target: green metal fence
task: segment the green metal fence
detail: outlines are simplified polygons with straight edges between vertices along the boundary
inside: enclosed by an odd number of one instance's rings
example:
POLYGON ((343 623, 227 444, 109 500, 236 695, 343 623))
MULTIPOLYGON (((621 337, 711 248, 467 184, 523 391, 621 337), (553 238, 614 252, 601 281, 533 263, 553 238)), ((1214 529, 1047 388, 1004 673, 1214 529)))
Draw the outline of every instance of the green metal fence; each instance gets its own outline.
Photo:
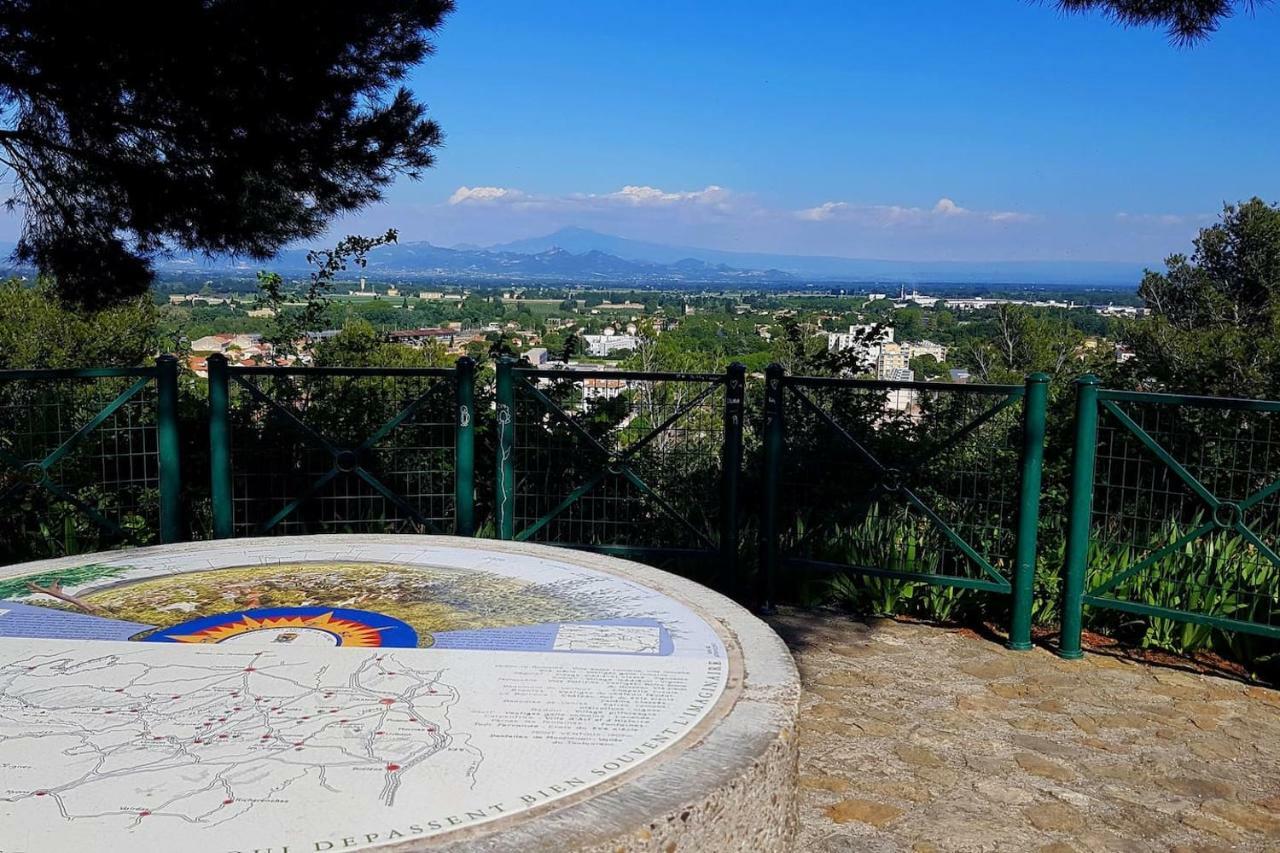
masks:
MULTIPOLYGON (((832 573, 1008 595, 1012 647, 1028 648, 1030 635, 1048 378, 1037 374, 1021 385, 965 385, 787 376, 776 364, 766 372, 759 440, 760 488, 742 487, 746 376, 741 364, 715 375, 531 368, 505 358, 497 363, 494 408, 477 413, 475 364, 464 358, 452 369, 230 367, 219 355, 208 359, 208 462, 179 466, 178 361, 168 355, 140 368, 0 371, 0 563, 125 544, 178 541, 184 534, 180 469, 185 466, 188 499, 203 505, 206 481, 214 536, 360 531, 476 533, 476 420, 494 426, 494 536, 593 549, 663 564, 702 565, 702 574, 747 599, 740 535, 744 516, 759 520, 760 600, 775 601, 782 579, 832 573)), ((1084 608, 1091 608, 1091 623, 1113 635, 1141 628, 1143 639, 1174 647, 1160 632, 1216 631, 1280 639, 1280 403, 1103 390, 1092 376, 1078 380, 1063 589, 1062 656, 1079 657, 1084 608)), ((203 419, 203 401, 192 398, 187 416, 203 419)))
POLYGON ((1061 653, 1066 658, 1080 658, 1084 606, 1136 621, 1145 631, 1226 631, 1280 638, 1280 413, 1280 402, 1141 393, 1100 389, 1096 377, 1086 376, 1077 381, 1076 433, 1066 557, 1061 653))
POLYGON ((741 466, 745 367, 733 364, 722 374, 666 374, 608 370, 532 369, 503 358, 497 367, 496 406, 498 433, 495 510, 499 538, 553 543, 652 560, 712 561, 716 579, 725 583, 738 573, 738 478, 741 466))
POLYGON ((178 541, 182 532, 177 421, 177 360, 163 355, 153 367, 0 371, 0 508, 5 518, 0 527, 0 564, 119 545, 178 541))
POLYGON ((1023 386, 971 385, 787 376, 776 364, 767 370, 763 430, 764 476, 760 550, 766 600, 777 600, 779 579, 797 572, 852 574, 1011 595, 1010 646, 1017 649, 1030 649, 1030 622, 1048 377, 1037 373, 1023 386))
POLYGON ((224 357, 209 357, 211 495, 214 536, 349 532, 443 532, 471 535, 474 531, 474 363, 462 358, 455 369, 229 367, 224 357))

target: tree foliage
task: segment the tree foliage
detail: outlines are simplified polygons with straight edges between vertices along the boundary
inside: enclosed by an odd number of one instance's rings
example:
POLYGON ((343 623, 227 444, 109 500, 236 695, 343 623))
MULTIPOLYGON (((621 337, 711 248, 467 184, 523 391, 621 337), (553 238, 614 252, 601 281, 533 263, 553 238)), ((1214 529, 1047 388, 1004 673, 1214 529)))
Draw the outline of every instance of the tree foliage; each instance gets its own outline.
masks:
POLYGON ((158 311, 150 299, 137 297, 107 309, 88 312, 70 310, 52 295, 50 287, 44 282, 33 288, 12 280, 0 284, 0 369, 70 368, 144 365, 171 342, 161 342, 158 330, 158 311))
POLYGON ((1223 21, 1240 11, 1251 12, 1259 5, 1266 5, 1271 0, 1057 0, 1057 7, 1068 12, 1100 11, 1116 21, 1127 26, 1163 26, 1172 40, 1183 45, 1202 40, 1214 33, 1223 21))
POLYGON ((1280 399, 1280 208, 1256 198, 1242 204, 1225 206, 1221 221, 1200 231, 1190 258, 1177 253, 1166 260, 1166 273, 1148 272, 1140 285, 1140 295, 1146 300, 1150 314, 1132 326, 1128 333, 1135 352, 1136 381, 1169 390, 1229 396, 1256 396, 1280 399))
POLYGON ((342 239, 334 248, 311 251, 307 255, 307 262, 313 266, 306 289, 297 297, 286 292, 284 280, 278 273, 262 271, 258 275, 258 284, 265 305, 273 310, 277 319, 276 327, 267 339, 278 351, 297 353, 297 347, 308 333, 323 330, 326 321, 332 289, 337 276, 352 264, 361 269, 366 267, 368 253, 378 246, 396 243, 397 232, 390 228, 383 236, 371 238, 354 235, 342 239), (294 310, 287 304, 293 298, 302 298, 302 310, 294 310))
POLYGON ((357 319, 351 321, 334 337, 315 346, 315 364, 322 367, 401 368, 425 368, 450 366, 453 360, 439 341, 432 341, 420 348, 389 342, 368 321, 357 319))
POLYGON ((0 160, 15 182, 10 204, 22 209, 25 226, 15 255, 55 277, 60 294, 91 305, 141 293, 151 281, 151 258, 167 249, 267 258, 287 243, 319 235, 336 215, 375 202, 395 175, 416 176, 431 164, 442 133, 400 80, 433 49, 429 37, 452 7, 451 0, 366 0, 358 3, 240 0, 174 0, 105 4, 42 0, 15 0, 0 5, 0 160))

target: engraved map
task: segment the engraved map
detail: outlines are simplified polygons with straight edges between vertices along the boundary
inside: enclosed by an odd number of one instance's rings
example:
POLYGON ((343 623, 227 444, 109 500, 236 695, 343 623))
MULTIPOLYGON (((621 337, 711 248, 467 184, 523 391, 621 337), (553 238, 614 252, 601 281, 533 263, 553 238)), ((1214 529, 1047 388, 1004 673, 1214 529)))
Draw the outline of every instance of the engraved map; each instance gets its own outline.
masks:
MULTIPOLYGON (((184 606, 206 581, 226 587, 215 568, 188 573, 161 565, 127 565, 57 591, 89 608, 46 605, 37 592, 0 605, 14 611, 48 606, 78 625, 68 639, 0 632, 0 833, 6 853, 84 849, 173 850, 242 851, 314 851, 358 849, 407 841, 511 815, 574 794, 627 771, 676 742, 704 717, 722 693, 727 677, 724 649, 714 631, 683 605, 628 581, 566 564, 506 558, 502 565, 450 565, 449 554, 431 553, 395 562, 358 564, 366 574, 376 565, 399 577, 419 571, 443 579, 442 590, 478 589, 471 601, 455 593, 436 621, 340 607, 306 597, 290 608, 263 592, 281 580, 274 563, 257 566, 271 582, 253 585, 243 559, 226 574, 247 586, 236 610, 210 615, 184 606), (150 592, 146 607, 137 607, 129 592, 160 580, 179 583, 171 611, 150 592), (537 603, 522 626, 506 593, 524 586, 537 603), (485 589, 505 589, 496 620, 486 617, 485 589), (81 639, 95 631, 93 620, 106 620, 112 639, 81 639), (119 636, 125 623, 138 628, 131 642, 119 636), (172 625, 156 624, 159 612, 174 613, 172 625)), ((400 615, 426 602, 406 601, 400 615)))

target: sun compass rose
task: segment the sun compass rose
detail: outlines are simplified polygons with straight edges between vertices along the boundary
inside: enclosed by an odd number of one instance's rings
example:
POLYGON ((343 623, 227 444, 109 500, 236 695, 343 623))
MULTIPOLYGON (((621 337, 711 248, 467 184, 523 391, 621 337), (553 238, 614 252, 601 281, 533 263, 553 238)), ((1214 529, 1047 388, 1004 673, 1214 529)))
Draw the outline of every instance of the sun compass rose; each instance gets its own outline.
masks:
POLYGON ((199 618, 164 629, 146 637, 147 641, 198 644, 229 643, 251 645, 341 646, 364 647, 416 647, 418 636, 412 627, 398 619, 370 611, 320 607, 283 607, 235 611, 199 618))

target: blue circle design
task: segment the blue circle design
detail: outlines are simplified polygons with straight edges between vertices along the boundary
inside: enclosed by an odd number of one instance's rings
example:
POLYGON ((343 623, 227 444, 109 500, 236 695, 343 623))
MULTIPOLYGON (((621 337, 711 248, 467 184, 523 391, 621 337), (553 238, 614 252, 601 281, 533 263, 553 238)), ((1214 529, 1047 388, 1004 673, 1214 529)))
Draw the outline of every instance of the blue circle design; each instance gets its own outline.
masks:
MULTIPOLYGON (((152 642, 184 642, 174 638, 195 634, 240 622, 246 617, 256 620, 295 617, 307 618, 330 614, 336 619, 346 620, 377 631, 380 639, 380 646, 369 646, 365 648, 390 647, 402 647, 409 648, 418 646, 418 635, 412 627, 399 619, 371 611, 326 607, 283 607, 233 611, 199 618, 156 631, 143 639, 152 642)), ((340 646, 342 638, 337 638, 340 646)))

